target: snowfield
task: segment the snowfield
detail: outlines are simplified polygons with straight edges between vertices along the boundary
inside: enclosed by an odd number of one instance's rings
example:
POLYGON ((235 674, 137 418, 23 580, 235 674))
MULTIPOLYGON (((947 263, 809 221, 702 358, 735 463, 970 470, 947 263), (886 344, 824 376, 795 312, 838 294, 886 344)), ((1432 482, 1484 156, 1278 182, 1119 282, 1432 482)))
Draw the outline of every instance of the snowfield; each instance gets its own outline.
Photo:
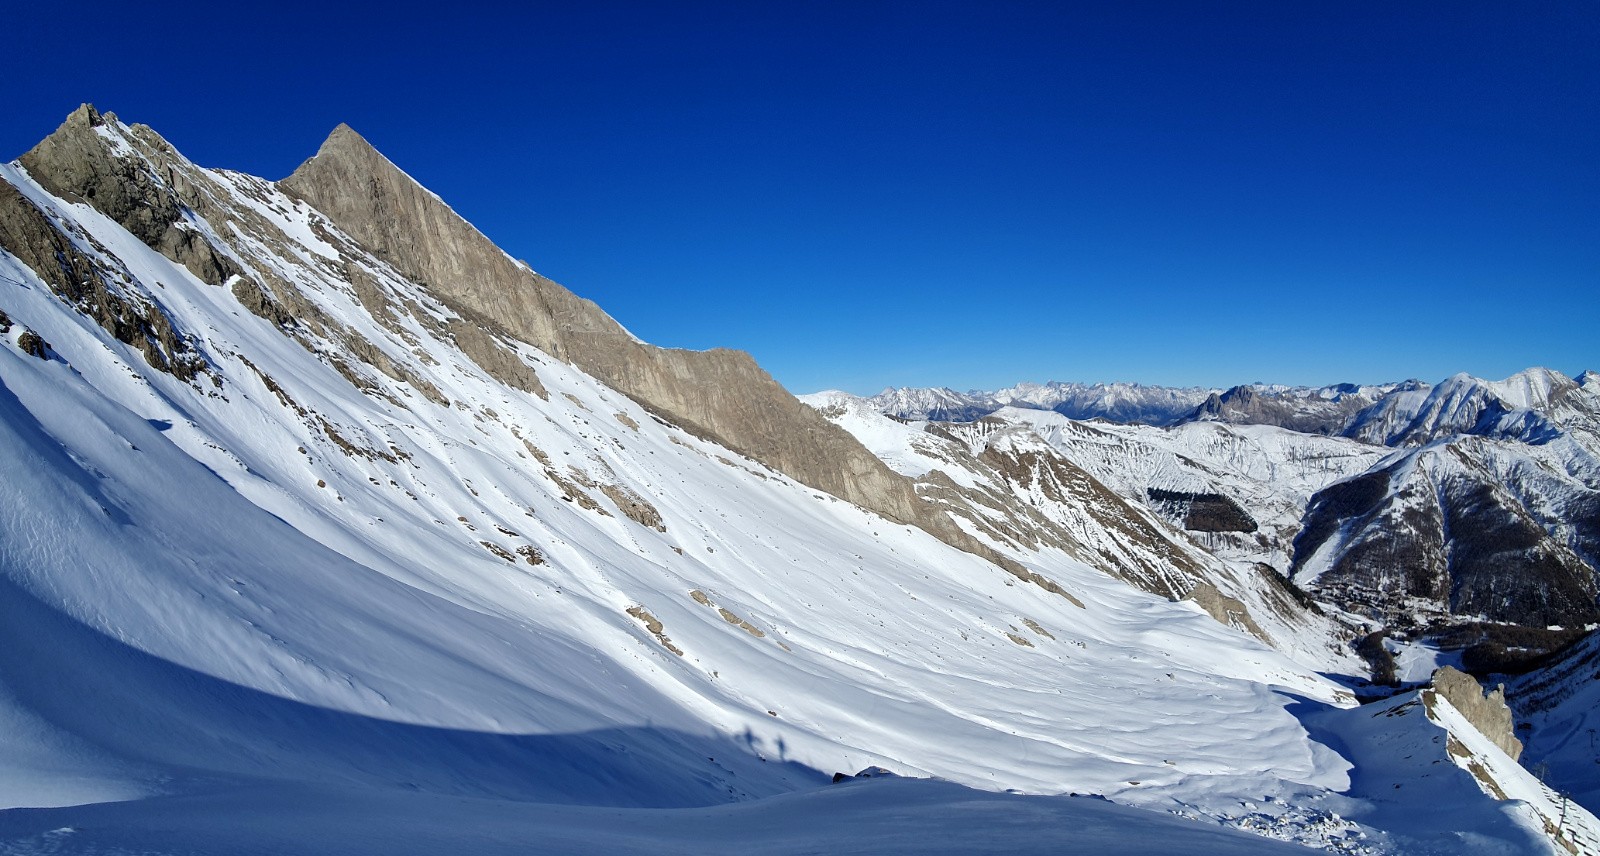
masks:
MULTIPOLYGON (((546 394, 510 387, 466 355, 451 334, 452 310, 267 181, 178 164, 228 216, 189 223, 254 279, 289 282, 323 320, 278 326, 244 307, 231 283, 209 286, 86 204, 54 198, 15 163, 0 172, 80 252, 116 273, 125 300, 161 309, 209 367, 190 381, 153 369, 139 349, 116 340, 10 252, 0 253, 0 307, 13 324, 0 348, 0 807, 0 850, 10 853, 551 852, 1285 852, 1275 838, 1350 852, 1538 852, 1531 814, 1500 809, 1481 787, 1415 788, 1423 759, 1369 773, 1343 722, 1362 714, 1334 680, 1185 603, 1142 592, 1053 547, 1014 555, 1068 594, 1029 584, 989 562, 810 488, 666 422, 582 372, 523 343, 500 342, 504 355, 536 375, 546 394), (1373 781, 1394 771, 1420 803, 1475 814, 1470 836, 1448 817, 1382 810, 1373 781), (876 764, 918 779, 829 780, 876 764), (26 330, 50 343, 44 360, 15 346, 26 330)), ((156 156, 114 118, 96 131, 127 159, 156 156)), ((896 466, 933 466, 908 445, 896 466)))

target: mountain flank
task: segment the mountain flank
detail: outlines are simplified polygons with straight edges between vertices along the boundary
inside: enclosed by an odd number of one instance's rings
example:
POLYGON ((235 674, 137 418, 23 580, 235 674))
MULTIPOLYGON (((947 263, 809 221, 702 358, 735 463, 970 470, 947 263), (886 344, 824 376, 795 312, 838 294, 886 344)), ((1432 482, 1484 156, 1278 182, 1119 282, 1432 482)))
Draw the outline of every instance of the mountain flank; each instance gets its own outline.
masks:
POLYGON ((440 200, 391 163, 350 127, 340 124, 312 157, 278 186, 314 205, 342 229, 402 272, 477 319, 493 319, 513 335, 596 376, 665 419, 747 455, 797 480, 872 510, 896 522, 915 525, 951 545, 982 556, 1026 577, 1018 565, 972 538, 940 510, 920 500, 909 481, 893 472, 848 434, 797 401, 745 353, 727 349, 700 351, 660 348, 639 341, 595 305, 515 261, 440 200))

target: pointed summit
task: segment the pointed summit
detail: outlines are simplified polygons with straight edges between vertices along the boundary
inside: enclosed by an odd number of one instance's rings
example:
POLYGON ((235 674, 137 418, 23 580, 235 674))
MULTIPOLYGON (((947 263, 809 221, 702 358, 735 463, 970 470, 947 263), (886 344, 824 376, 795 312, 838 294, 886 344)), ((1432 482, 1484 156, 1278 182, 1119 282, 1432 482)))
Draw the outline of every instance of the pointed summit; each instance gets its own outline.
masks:
MULTIPOLYGON (((66 118, 63 126, 95 127, 103 124, 108 120, 94 106, 91 102, 84 102, 66 118)), ((114 114, 109 114, 109 121, 115 122, 116 118, 114 114)))
POLYGON ((559 287, 532 276, 439 198, 389 160, 349 125, 341 123, 331 132, 314 155, 278 184, 281 189, 310 203, 352 237, 413 280, 427 284, 442 296, 499 320, 520 337, 560 354, 556 316, 573 324, 573 316, 583 316, 584 331, 626 336, 620 327, 591 304, 579 307, 577 298, 559 287))
POLYGON ((319 147, 317 152, 313 157, 302 163, 286 181, 292 180, 311 165, 312 161, 321 160, 329 160, 346 162, 352 165, 357 163, 379 161, 391 165, 389 161, 358 132, 346 123, 341 122, 332 130, 319 147))
POLYGON ((111 113, 101 113, 91 104, 85 103, 69 114, 58 128, 19 159, 23 167, 48 192, 65 200, 86 202, 118 222, 146 244, 155 248, 180 216, 182 205, 173 192, 145 162, 162 160, 170 149, 172 158, 178 157, 173 149, 151 131, 138 138, 111 113), (147 155, 143 160, 126 157, 136 149, 147 155))

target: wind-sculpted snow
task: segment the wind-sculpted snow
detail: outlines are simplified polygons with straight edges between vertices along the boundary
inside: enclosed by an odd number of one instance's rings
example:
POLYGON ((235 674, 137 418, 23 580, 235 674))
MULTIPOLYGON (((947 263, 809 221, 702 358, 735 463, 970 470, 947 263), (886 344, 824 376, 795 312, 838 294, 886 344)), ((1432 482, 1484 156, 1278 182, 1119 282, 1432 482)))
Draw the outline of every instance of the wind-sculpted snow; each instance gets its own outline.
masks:
MULTIPOLYGON (((1084 825, 1087 843, 1121 835, 1130 852, 1275 852, 1271 842, 1059 796, 1076 791, 1246 829, 1241 800, 1277 799, 1271 835, 1292 840, 1384 843, 1386 832, 1332 816, 1351 765, 1302 725, 1303 706, 1349 706, 1337 685, 1200 608, 1140 591, 1111 574, 1099 551, 991 538, 1037 585, 925 532, 828 495, 680 427, 583 371, 459 310, 269 181, 194 167, 147 129, 134 132, 107 114, 94 133, 112 157, 156 158, 196 235, 233 274, 208 284, 171 243, 148 243, 90 201, 58 198, 16 164, 0 174, 78 254, 112 264, 205 355, 207 376, 187 379, 154 369, 143 352, 67 301, 8 247, 0 256, 0 308, 13 323, 0 345, 0 789, 6 807, 59 807, 0 812, 0 840, 10 852, 272 852, 287 845, 347 852, 428 852, 453 829, 491 853, 548 834, 554 850, 745 852, 966 850, 979 839, 1014 852, 1056 852, 1063 829, 1084 825), (831 775, 873 765, 946 782, 825 784, 831 775), (43 359, 16 346, 26 330, 49 343, 43 359), (1053 797, 1010 800, 1007 788, 1053 797)), ((1061 508, 1088 509, 1060 486, 1076 472, 1040 458, 1032 489, 1061 508)), ((1020 439, 996 448, 1010 463, 1049 449, 1020 439)), ((1106 538, 1116 562, 1149 552, 1150 544, 1106 538)), ((1130 513, 1181 555, 1189 548, 1135 508, 1130 513)), ((907 467, 950 447, 907 448, 907 467)))

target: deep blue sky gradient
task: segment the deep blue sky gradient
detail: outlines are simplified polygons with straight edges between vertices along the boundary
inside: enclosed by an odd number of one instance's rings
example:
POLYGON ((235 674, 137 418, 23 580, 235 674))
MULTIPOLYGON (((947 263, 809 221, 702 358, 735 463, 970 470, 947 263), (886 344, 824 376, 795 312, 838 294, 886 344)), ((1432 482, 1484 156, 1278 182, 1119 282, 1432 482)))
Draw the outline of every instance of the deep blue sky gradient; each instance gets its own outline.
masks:
POLYGON ((604 307, 642 338, 667 346, 745 348, 794 392, 833 387, 869 394, 887 385, 1005 386, 1020 380, 1114 380, 1223 386, 1255 380, 1307 384, 1441 378, 1460 370, 1496 379, 1533 364, 1573 373, 1600 364, 1600 6, 1586 2, 1252 3, 533 3, 511 12, 511 4, 74 4, 70 12, 31 3, 7 10, 0 158, 20 155, 82 100, 154 127, 198 163, 280 178, 311 154, 332 126, 345 120, 514 255, 604 307))

